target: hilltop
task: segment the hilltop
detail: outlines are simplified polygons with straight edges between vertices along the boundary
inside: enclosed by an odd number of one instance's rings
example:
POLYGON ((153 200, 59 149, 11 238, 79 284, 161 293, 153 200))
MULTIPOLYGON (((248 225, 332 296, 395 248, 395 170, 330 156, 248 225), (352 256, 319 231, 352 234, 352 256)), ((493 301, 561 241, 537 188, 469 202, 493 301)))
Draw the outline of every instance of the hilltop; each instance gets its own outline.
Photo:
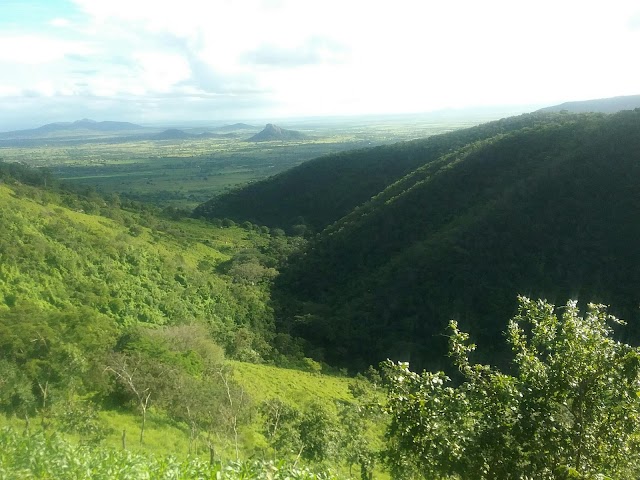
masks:
POLYGON ((152 138, 159 140, 179 140, 191 138, 196 137, 179 129, 168 129, 152 136, 152 138))
POLYGON ((247 141, 252 142, 280 141, 299 140, 307 138, 306 135, 298 131, 284 129, 269 122, 262 131, 250 137, 247 141))
POLYGON ((540 109, 539 112, 560 112, 565 111, 569 113, 586 113, 590 112, 609 113, 615 113, 624 110, 632 110, 640 107, 640 95, 634 95, 630 96, 622 96, 581 101, 566 102, 561 104, 540 109))

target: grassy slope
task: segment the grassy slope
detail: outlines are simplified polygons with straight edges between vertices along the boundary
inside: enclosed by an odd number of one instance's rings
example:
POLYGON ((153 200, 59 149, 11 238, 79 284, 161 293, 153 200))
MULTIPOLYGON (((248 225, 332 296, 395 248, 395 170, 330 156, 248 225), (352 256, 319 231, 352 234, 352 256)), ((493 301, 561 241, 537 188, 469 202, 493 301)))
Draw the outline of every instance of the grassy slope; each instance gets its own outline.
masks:
MULTIPOLYGON (((334 409, 336 400, 354 400, 347 387, 352 379, 344 377, 336 377, 271 366, 230 361, 234 373, 234 377, 249 395, 254 405, 259 405, 262 401, 277 398, 301 409, 312 402, 319 402, 329 409, 334 409)), ((141 418, 134 412, 115 410, 105 410, 100 413, 100 418, 103 425, 111 430, 105 441, 105 445, 116 448, 122 448, 122 431, 126 430, 127 449, 134 451, 143 451, 166 455, 172 454, 182 458, 187 456, 189 446, 187 425, 173 422, 157 410, 151 409, 145 430, 145 441, 143 446, 139 445, 138 438, 141 418)), ((259 415, 253 415, 251 423, 242 429, 241 448, 242 456, 246 458, 266 448, 267 444, 261 433, 261 419, 259 415)), ((0 426, 10 426, 19 430, 24 429, 25 421, 14 417, 9 418, 0 415, 0 426)), ((221 448, 222 455, 232 459, 233 455, 230 443, 221 448)), ((38 428, 40 419, 35 418, 30 421, 34 428, 38 428)), ((209 455, 204 446, 199 446, 203 455, 209 455)), ((77 440, 77 436, 69 435, 70 440, 77 440)))
POLYGON ((272 366, 237 362, 231 362, 237 379, 254 399, 264 400, 274 398, 280 398, 298 407, 303 407, 314 401, 320 401, 331 407, 336 400, 354 400, 348 389, 351 379, 344 377, 336 377, 289 369, 285 369, 272 366))
MULTIPOLYGON (((39 189, 0 183, 0 259, 0 317, 27 302, 45 314, 79 306, 88 306, 106 315, 118 325, 139 321, 130 313, 145 308, 151 323, 172 323, 186 320, 167 315, 158 307, 171 296, 175 311, 212 324, 213 334, 244 320, 253 319, 263 305, 262 287, 233 285, 231 280, 216 273, 215 265, 230 259, 235 252, 265 244, 269 239, 254 232, 233 227, 221 229, 190 219, 178 222, 163 221, 152 225, 138 213, 117 210, 116 220, 95 214, 88 214, 47 200, 39 189), (114 299, 121 299, 123 307, 116 312, 109 309, 114 299), (217 303, 203 305, 198 303, 209 297, 217 298, 217 303)), ((351 398, 347 388, 350 379, 232 361, 235 377, 250 396, 254 408, 264 400, 277 397, 301 409, 313 400, 322 402, 331 409, 337 399, 345 400, 351 398)), ((187 456, 189 446, 187 426, 173 421, 153 407, 148 416, 144 445, 140 446, 138 441, 140 418, 135 410, 110 409, 99 412, 101 423, 111 430, 105 444, 120 449, 125 429, 128 450, 187 456)), ((260 417, 254 413, 250 424, 242 429, 241 450, 244 457, 261 452, 267 445, 261 434, 260 417)), ((20 430, 25 427, 24 419, 0 417, 0 425, 8 425, 20 430)), ((219 445, 218 454, 233 459, 231 444, 227 441, 219 445)), ((31 429, 40 428, 41 418, 35 417, 30 420, 31 429)), ((77 436, 69 435, 70 440, 78 440, 77 436)))

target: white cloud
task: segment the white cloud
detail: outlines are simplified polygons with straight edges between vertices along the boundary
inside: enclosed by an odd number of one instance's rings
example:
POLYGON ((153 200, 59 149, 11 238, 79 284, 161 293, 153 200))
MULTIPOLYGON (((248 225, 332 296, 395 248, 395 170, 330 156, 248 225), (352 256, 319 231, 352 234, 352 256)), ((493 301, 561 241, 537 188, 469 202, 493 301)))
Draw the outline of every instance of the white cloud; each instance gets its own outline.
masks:
POLYGON ((65 18, 62 18, 58 17, 53 19, 48 23, 52 26, 60 28, 64 28, 68 27, 72 25, 71 21, 65 18))
POLYGON ((61 96, 63 102, 95 102, 96 97, 122 111, 121 98, 159 116, 171 97, 182 99, 184 107, 173 112, 231 111, 236 108, 276 109, 281 114, 328 114, 393 111, 421 111, 441 108, 494 104, 554 103, 574 99, 638 93, 640 66, 635 60, 639 29, 637 0, 608 0, 607 4, 574 0, 525 2, 506 0, 458 0, 454 2, 415 0, 334 0, 312 1, 288 0, 152 0, 73 0, 77 11, 59 11, 39 30, 30 25, 0 35, 0 68, 3 72, 0 96, 7 97, 26 90, 31 95, 61 96))
POLYGON ((6 85, 0 84, 0 97, 12 97, 20 95, 21 91, 21 89, 20 88, 13 85, 6 85))
POLYGON ((189 65, 186 59, 178 55, 172 54, 166 54, 159 52, 137 52, 132 55, 139 68, 137 74, 139 83, 148 87, 149 92, 169 92, 174 85, 191 77, 191 71, 189 65))
POLYGON ((83 42, 75 42, 63 40, 53 37, 41 35, 26 35, 0 35, 0 62, 8 62, 18 64, 23 64, 34 65, 48 63, 52 63, 63 59, 67 55, 86 55, 91 54, 92 50, 88 45, 83 42))

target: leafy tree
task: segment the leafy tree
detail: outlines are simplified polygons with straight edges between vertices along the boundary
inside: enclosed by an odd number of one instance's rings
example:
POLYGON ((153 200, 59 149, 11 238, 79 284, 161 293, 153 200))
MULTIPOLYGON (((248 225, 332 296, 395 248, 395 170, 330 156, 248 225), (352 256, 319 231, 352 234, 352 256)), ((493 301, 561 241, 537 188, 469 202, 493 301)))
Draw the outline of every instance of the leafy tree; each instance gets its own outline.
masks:
POLYGON ((263 424, 263 432, 267 440, 274 450, 274 454, 298 454, 302 448, 298 427, 301 415, 298 409, 277 398, 272 398, 262 402, 259 409, 264 419, 263 424))
POLYGON ((100 444, 112 430, 102 425, 99 416, 99 411, 96 405, 89 401, 75 400, 68 402, 57 404, 54 410, 54 415, 57 422, 57 429, 65 432, 78 434, 81 444, 94 445, 100 444))
POLYGON ((386 379, 389 387, 387 411, 391 416, 387 461, 393 472, 404 477, 489 479, 532 478, 593 478, 599 474, 619 478, 637 478, 640 473, 640 446, 637 441, 637 425, 640 418, 640 350, 612 339, 611 323, 623 323, 607 313, 603 305, 590 304, 582 317, 574 301, 568 302, 559 316, 549 303, 519 297, 519 312, 508 324, 507 341, 514 354, 514 374, 507 374, 489 366, 470 363, 469 356, 476 346, 468 343, 468 335, 460 331, 455 322, 451 321, 450 352, 464 380, 456 387, 443 372, 418 374, 410 371, 407 363, 385 362, 386 379))
POLYGON ((2 373, 0 380, 0 409, 6 413, 19 415, 28 418, 29 411, 32 411, 35 404, 35 399, 32 389, 32 382, 20 370, 15 364, 3 358, 0 358, 0 370, 2 373))
POLYGON ((117 382, 128 394, 140 410, 141 414, 141 423, 139 441, 142 446, 144 440, 144 435, 148 410, 154 400, 166 396, 166 392, 170 392, 175 384, 175 370, 147 355, 137 352, 130 353, 114 352, 109 360, 105 370, 112 374, 117 382))
POLYGON ((361 376, 348 386, 355 401, 341 401, 338 406, 338 417, 340 425, 340 435, 339 442, 340 452, 349 467, 350 476, 354 463, 360 467, 360 480, 371 480, 376 461, 379 456, 380 447, 377 442, 375 426, 380 424, 382 412, 380 406, 379 398, 375 391, 375 386, 361 376))
POLYGON ((308 461, 322 462, 330 460, 336 456, 337 438, 337 423, 333 414, 323 405, 319 403, 313 403, 308 405, 303 414, 299 424, 299 433, 302 444, 302 449, 301 456, 308 461))

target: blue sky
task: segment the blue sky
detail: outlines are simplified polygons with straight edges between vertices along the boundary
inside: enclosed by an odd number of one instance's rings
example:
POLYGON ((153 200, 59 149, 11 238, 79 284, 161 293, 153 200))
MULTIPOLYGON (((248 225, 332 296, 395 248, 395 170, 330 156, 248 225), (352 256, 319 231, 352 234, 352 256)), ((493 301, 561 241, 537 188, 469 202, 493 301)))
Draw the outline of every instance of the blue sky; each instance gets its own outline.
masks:
POLYGON ((640 3, 636 0, 610 0, 606 2, 563 0, 461 0, 453 1, 411 0, 175 0, 0 0, 0 131, 86 117, 144 123, 195 121, 212 122, 281 117, 415 112, 496 105, 539 106, 575 100, 640 93, 640 62, 636 61, 640 42, 640 3))

